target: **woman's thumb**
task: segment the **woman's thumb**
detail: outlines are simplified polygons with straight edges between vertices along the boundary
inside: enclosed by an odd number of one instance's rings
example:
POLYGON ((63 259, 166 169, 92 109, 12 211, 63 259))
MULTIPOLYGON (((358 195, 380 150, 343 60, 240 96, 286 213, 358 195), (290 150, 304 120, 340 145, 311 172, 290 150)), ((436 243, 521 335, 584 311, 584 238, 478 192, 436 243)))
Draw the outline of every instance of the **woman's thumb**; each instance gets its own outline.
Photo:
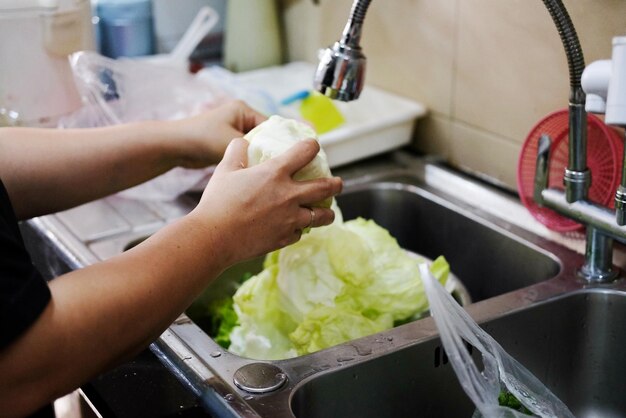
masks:
POLYGON ((228 171, 234 171, 247 167, 248 163, 247 152, 249 142, 242 138, 236 138, 231 141, 227 147, 223 158, 219 165, 219 166, 228 171))

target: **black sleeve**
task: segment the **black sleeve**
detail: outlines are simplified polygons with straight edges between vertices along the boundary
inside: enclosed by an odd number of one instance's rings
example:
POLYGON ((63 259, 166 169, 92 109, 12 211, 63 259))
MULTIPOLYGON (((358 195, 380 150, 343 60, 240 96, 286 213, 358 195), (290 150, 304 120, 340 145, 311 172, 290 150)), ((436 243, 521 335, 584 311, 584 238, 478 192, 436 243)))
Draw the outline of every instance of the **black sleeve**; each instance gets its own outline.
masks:
POLYGON ((24 332, 28 327, 32 325, 46 307, 50 299, 50 292, 46 282, 33 265, 30 257, 25 248, 14 212, 4 185, 0 182, 0 349, 4 348, 24 332))

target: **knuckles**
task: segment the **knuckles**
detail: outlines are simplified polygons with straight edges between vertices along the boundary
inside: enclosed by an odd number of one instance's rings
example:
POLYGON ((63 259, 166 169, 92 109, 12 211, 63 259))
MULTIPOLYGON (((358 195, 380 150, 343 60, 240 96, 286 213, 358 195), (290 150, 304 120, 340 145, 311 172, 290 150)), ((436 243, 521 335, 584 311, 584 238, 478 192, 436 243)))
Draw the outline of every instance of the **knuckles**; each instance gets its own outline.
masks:
POLYGON ((236 110, 241 109, 246 109, 249 107, 248 106, 243 100, 239 99, 233 99, 229 101, 223 106, 236 110))
POLYGON ((327 180, 320 183, 320 192, 322 192, 324 196, 329 197, 333 196, 336 192, 336 188, 335 184, 331 181, 327 180))

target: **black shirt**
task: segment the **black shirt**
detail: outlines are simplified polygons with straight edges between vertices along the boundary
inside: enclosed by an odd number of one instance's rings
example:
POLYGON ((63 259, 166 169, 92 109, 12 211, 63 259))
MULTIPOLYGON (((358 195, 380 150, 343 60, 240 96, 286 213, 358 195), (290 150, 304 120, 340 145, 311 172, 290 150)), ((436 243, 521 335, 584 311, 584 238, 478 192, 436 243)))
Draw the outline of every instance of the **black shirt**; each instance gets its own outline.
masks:
POLYGON ((25 248, 14 212, 4 185, 0 182, 0 338, 0 351, 24 332, 38 317, 47 305, 50 299, 50 292, 46 282, 33 265, 30 257, 25 248))
MULTIPOLYGON (((50 292, 46 282, 35 268, 25 247, 12 206, 5 188, 0 179, 0 351, 22 334, 29 326, 33 324, 45 308, 50 300, 50 292)), ((49 405, 30 416, 31 418, 54 417, 53 408, 49 405)))

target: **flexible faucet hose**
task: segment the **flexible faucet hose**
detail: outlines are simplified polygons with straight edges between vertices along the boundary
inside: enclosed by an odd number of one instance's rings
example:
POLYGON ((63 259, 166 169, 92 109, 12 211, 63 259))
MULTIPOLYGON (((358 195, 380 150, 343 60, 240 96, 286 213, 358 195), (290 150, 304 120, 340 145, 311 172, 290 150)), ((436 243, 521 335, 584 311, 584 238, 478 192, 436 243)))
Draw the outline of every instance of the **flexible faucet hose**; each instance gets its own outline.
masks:
POLYGON ((372 0, 354 0, 352 6, 350 15, 342 36, 342 43, 353 48, 360 48, 360 41, 362 29, 367 10, 372 0))
POLYGON ((350 20, 356 23, 363 24, 367 10, 372 0, 358 0, 353 3, 350 20))
POLYGON ((587 117, 585 109, 585 94, 581 86, 581 77, 585 67, 584 58, 578 37, 570 17, 561 0, 543 0, 556 26, 564 47, 568 62, 570 82, 569 113, 569 142, 568 165, 564 175, 564 181, 566 192, 566 198, 569 203, 588 198, 588 190, 591 180, 591 176, 587 167, 587 117))
POLYGON ((548 10, 556 26, 565 50, 567 58, 569 70, 570 86, 573 94, 571 100, 575 104, 584 104, 584 94, 575 94, 573 93, 581 90, 581 77, 585 67, 584 57, 576 31, 569 15, 561 0, 542 0, 548 10))

